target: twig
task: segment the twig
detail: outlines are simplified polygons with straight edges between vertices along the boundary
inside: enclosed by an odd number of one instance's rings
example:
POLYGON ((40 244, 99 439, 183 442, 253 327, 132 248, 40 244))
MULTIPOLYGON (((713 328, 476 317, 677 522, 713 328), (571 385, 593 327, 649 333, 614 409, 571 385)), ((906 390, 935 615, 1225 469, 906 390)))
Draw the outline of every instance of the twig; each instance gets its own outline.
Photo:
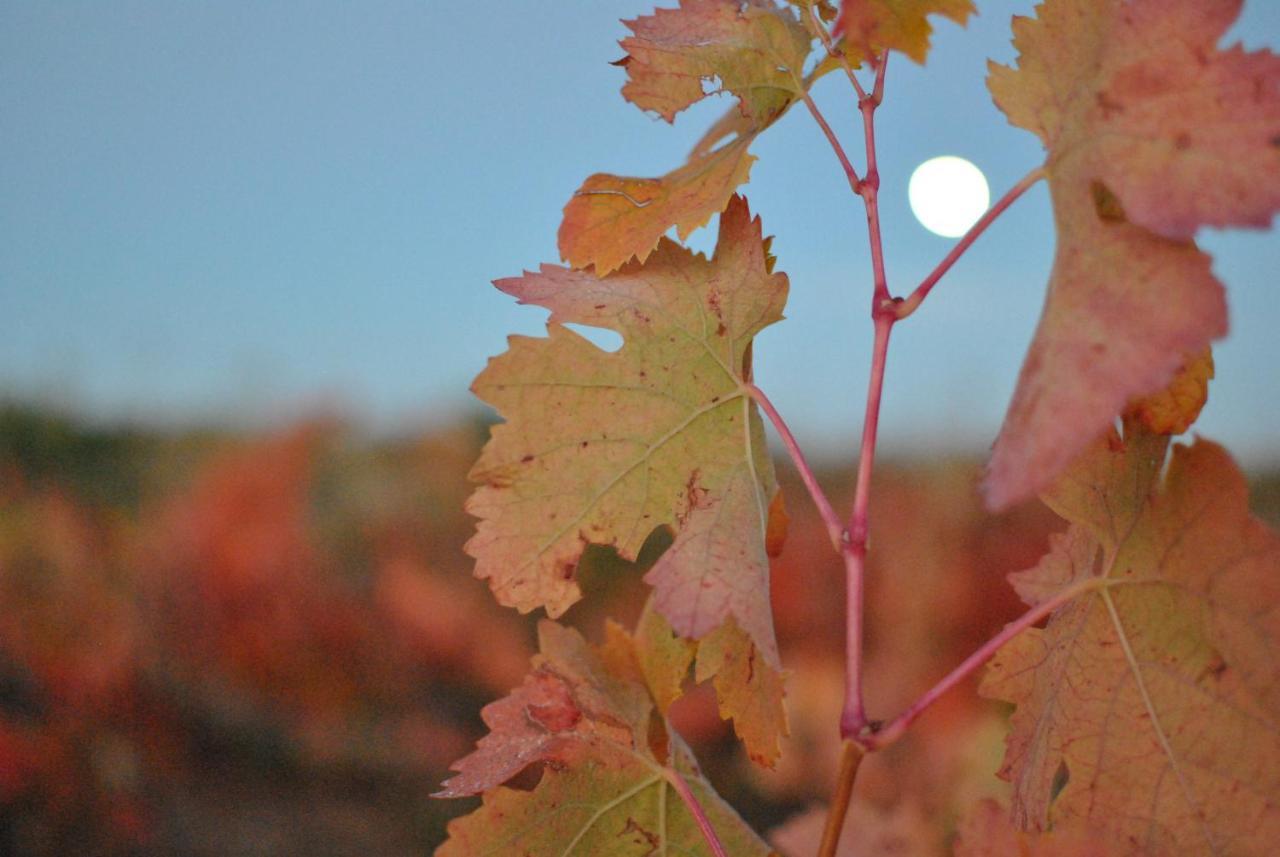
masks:
POLYGON ((920 305, 940 279, 990 225, 998 217, 1015 201, 1045 175, 1043 165, 1031 171, 1012 187, 973 225, 935 268, 906 299, 897 306, 897 315, 899 320, 911 315, 920 305))
POLYGON ((867 725, 862 689, 862 662, 865 562, 869 536, 869 507, 871 479, 877 442, 878 424, 890 334, 896 319, 891 311, 876 313, 872 360, 869 378, 853 509, 842 553, 846 569, 846 692, 841 721, 841 734, 845 739, 858 737, 867 725))
POLYGON ((666 768, 666 779, 681 798, 692 815, 715 857, 729 857, 717 835, 699 801, 681 775, 672 768, 666 768))
POLYGON ((840 766, 836 784, 826 821, 817 857, 834 857, 839 843, 859 766, 865 752, 854 741, 846 740, 843 745, 840 766))
POLYGON ((884 302, 890 299, 884 262, 878 203, 879 179, 874 128, 874 114, 882 99, 887 58, 887 53, 875 62, 876 73, 874 90, 872 96, 859 98, 859 109, 862 116, 867 161, 866 178, 855 187, 855 192, 863 198, 866 211, 874 280, 873 307, 873 317, 884 302))
POLYGON ((870 750, 880 749, 897 741, 914 721, 939 698, 989 659, 999 649, 1020 633, 1079 596, 1107 585, 1106 578, 1091 577, 1064 589, 1011 622, 879 731, 868 736, 865 745, 870 750))
POLYGON ((842 145, 805 87, 801 86, 800 90, 801 98, 826 137, 837 157, 845 174, 851 188, 855 193, 859 193, 859 188, 862 184, 842 145))
POLYGON ((867 97, 867 93, 857 79, 851 66, 845 54, 835 45, 829 32, 818 18, 811 5, 805 8, 806 18, 809 28, 822 42, 829 56, 836 60, 844 70, 849 80, 857 93, 860 100, 867 97))
POLYGON ((844 529, 838 516, 822 489, 789 427, 768 398, 754 383, 746 382, 743 386, 748 395, 753 399, 768 418, 778 433, 812 499, 826 527, 833 546, 838 551, 842 550, 844 529))

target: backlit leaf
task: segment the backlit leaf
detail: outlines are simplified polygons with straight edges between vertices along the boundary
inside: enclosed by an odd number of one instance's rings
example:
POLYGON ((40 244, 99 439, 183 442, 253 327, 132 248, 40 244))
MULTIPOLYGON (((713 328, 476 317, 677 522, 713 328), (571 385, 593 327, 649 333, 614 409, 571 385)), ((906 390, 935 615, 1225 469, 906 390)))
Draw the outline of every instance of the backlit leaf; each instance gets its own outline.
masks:
POLYGON ((1270 854, 1280 837, 1280 621, 1280 539, 1248 514, 1245 480, 1223 450, 1208 440, 1174 448, 1166 476, 1160 477, 1169 440, 1128 421, 1123 439, 1114 431, 1091 446, 1044 499, 1072 523, 1037 567, 1011 578, 1027 603, 1039 603, 1069 585, 1097 577, 1105 584, 1055 611, 1044 629, 1024 632, 998 652, 982 685, 983 694, 1016 703, 1002 775, 1013 783, 1013 821, 1027 831, 1075 824, 1100 833, 1123 855, 1270 854))
POLYGON ((758 126, 770 122, 804 91, 804 66, 810 49, 810 36, 794 16, 767 3, 732 0, 682 0, 678 9, 656 9, 654 14, 624 22, 634 34, 620 43, 628 55, 620 62, 630 77, 622 91, 625 98, 644 110, 652 110, 670 122, 677 113, 710 94, 724 91, 737 96, 742 114, 758 126))
POLYGON ((652 598, 642 613, 633 638, 613 622, 608 627, 613 652, 625 652, 624 657, 631 659, 635 675, 648 686, 660 712, 665 715, 672 704, 683 694, 691 666, 695 666, 695 682, 712 681, 716 692, 720 717, 730 719, 751 760, 771 768, 780 756, 780 739, 790 734, 784 702, 784 672, 765 662, 754 642, 730 620, 698 642, 677 635, 653 605, 652 598))
POLYGON ((739 102, 698 144, 685 165, 659 178, 633 178, 601 173, 590 176, 567 203, 558 238, 561 257, 574 268, 593 267, 596 274, 605 275, 634 258, 644 261, 672 226, 682 240, 725 207, 737 187, 747 181, 753 159, 747 152, 756 135, 778 119, 813 82, 804 75, 812 38, 791 11, 764 0, 682 0, 678 9, 659 9, 652 15, 625 22, 634 34, 620 43, 628 55, 618 62, 629 74, 622 94, 642 109, 652 110, 670 122, 678 112, 709 95, 725 92, 736 96, 739 102))
POLYGON ((993 800, 985 799, 974 806, 959 825, 954 853, 956 857, 1078 857, 1109 857, 1113 852, 1094 836, 1082 831, 1025 832, 1015 829, 1010 821, 1008 811, 993 800))
POLYGON ((777 488, 758 413, 741 386, 749 371, 749 345, 757 332, 780 318, 787 291, 786 276, 769 272, 759 221, 751 218, 745 201, 738 199, 724 212, 716 254, 709 260, 666 240, 645 264, 633 264, 606 278, 553 266, 496 284, 504 291, 551 310, 547 338, 511 337, 509 351, 492 360, 472 389, 508 420, 496 428, 470 476, 481 484, 466 506, 481 521, 466 548, 502 603, 527 611, 541 606, 557 617, 581 596, 573 574, 587 543, 610 545, 630 561, 655 527, 672 527, 675 541, 645 576, 655 588, 655 604, 680 635, 701 639, 732 616, 773 668, 779 665, 768 600, 767 511, 777 488), (570 322, 608 328, 623 334, 624 343, 616 353, 605 353, 563 325, 570 322))
POLYGON ((1196 419, 1208 399, 1208 383, 1214 376, 1214 364, 1211 349, 1206 348, 1197 355, 1190 357, 1165 389, 1131 403, 1128 409, 1137 415, 1148 429, 1157 434, 1180 434, 1186 431, 1196 419))
POLYGON ((678 774, 690 785, 722 842, 732 855, 767 855, 770 850, 713 791, 702 776, 688 747, 653 710, 653 703, 643 685, 611 672, 605 661, 574 631, 544 620, 539 627, 541 652, 523 686, 482 712, 491 730, 474 753, 454 765, 459 774, 446 782, 443 797, 485 792, 482 808, 449 824, 449 840, 436 852, 439 857, 518 854, 533 857, 570 854, 648 855, 664 853, 710 855, 705 839, 669 779, 678 774), (546 763, 539 784, 530 792, 500 786, 512 776, 537 761, 546 763))
POLYGON ((992 66, 988 87, 1012 123, 1039 134, 1049 152, 1046 163, 1059 242, 1044 311, 993 454, 987 486, 989 504, 997 509, 1041 491, 1129 401, 1164 387, 1187 353, 1197 353, 1228 329, 1222 288, 1210 272, 1210 259, 1187 241, 1201 225, 1266 226, 1280 198, 1280 60, 1267 51, 1217 50, 1216 44, 1238 13, 1240 0, 1047 0, 1034 19, 1014 19, 1018 67, 992 66))
POLYGON ((929 49, 932 27, 927 17, 934 14, 941 15, 963 26, 974 11, 973 0, 844 0, 833 31, 862 56, 873 57, 887 50, 894 50, 902 53, 918 63, 924 64, 929 49))

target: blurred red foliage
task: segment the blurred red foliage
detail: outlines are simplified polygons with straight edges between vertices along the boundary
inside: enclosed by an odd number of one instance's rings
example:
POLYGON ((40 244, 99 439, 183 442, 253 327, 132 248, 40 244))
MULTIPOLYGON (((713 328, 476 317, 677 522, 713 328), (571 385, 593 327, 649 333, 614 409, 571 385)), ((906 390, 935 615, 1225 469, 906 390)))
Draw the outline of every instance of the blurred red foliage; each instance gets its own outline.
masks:
MULTIPOLYGON (((451 761, 465 754, 481 731, 479 708, 521 682, 531 650, 530 620, 497 607, 460 548, 473 527, 462 507, 482 431, 464 427, 410 440, 369 444, 332 421, 313 421, 272 437, 147 435, 116 446, 97 442, 81 461, 73 443, 51 458, 12 453, 38 444, 0 446, 0 854, 411 854, 440 841, 445 820, 468 806, 427 800, 451 761)), ((1027 506, 993 519, 980 511, 971 464, 890 464, 877 474, 868 591, 868 694, 876 716, 891 716, 1020 610, 1003 575, 1035 563, 1054 524, 1049 512, 1027 506)), ((693 688, 672 715, 721 789, 762 830, 809 803, 825 800, 834 771, 843 676, 843 578, 824 531, 783 466, 791 516, 789 537, 773 569, 773 599, 788 683, 792 734, 776 772, 760 771, 744 761, 707 688, 693 688)), ((901 805, 938 826, 924 838, 939 842, 963 806, 1000 790, 993 776, 1000 747, 1000 713, 968 687, 950 693, 898 746, 865 762, 858 792, 869 817, 899 818, 901 805)), ((662 550, 659 537, 634 567, 607 550, 590 550, 579 571, 587 597, 565 618, 598 640, 605 616, 633 620, 645 595, 640 572, 662 550)), ((845 473, 822 474, 832 488, 850 483, 845 473)))

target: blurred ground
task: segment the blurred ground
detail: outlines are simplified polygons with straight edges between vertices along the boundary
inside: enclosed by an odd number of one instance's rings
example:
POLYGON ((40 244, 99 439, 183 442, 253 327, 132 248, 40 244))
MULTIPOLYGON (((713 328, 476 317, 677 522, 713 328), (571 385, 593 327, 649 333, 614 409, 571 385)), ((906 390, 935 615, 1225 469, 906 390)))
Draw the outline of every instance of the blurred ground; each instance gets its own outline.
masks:
MULTIPOLYGON (((316 419, 271 436, 102 429, 41 410, 0 406, 0 855, 421 855, 442 840, 448 819, 474 804, 429 799, 447 769, 482 733, 478 709, 520 682, 531 650, 533 619, 499 608, 471 572, 461 546, 471 532, 465 475, 487 433, 479 421, 428 435, 374 443, 334 420, 316 419)), ((1002 576, 1035 563, 1057 521, 1035 504, 993 518, 981 512, 976 499, 977 461, 888 463, 877 473, 869 586, 868 691, 876 715, 890 716, 1020 610, 1002 576)), ((759 830, 771 829, 826 795, 835 770, 843 633, 841 572, 787 462, 779 463, 792 520, 787 546, 773 568, 776 618, 788 681, 792 735, 776 772, 755 770, 744 760, 705 689, 694 689, 672 715, 723 793, 759 830)), ((1001 710, 977 699, 971 684, 948 695, 901 744, 863 764, 856 817, 913 843, 900 853, 930 853, 952 830, 958 812, 979 797, 1000 794, 1001 710)), ((565 617, 597 640, 605 615, 632 621, 644 596, 639 570, 605 550, 592 550, 580 571, 587 597, 565 617)), ((1254 480, 1255 510, 1270 522, 1280 521, 1280 475, 1254 480)), ((847 472, 822 474, 838 508, 847 506, 847 472)))

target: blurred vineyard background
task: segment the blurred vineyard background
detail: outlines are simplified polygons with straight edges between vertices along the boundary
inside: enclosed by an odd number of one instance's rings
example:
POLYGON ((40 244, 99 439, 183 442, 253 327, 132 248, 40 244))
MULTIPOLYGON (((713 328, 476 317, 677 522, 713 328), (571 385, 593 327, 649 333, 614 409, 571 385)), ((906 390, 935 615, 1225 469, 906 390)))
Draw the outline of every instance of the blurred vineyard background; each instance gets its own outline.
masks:
MULTIPOLYGON (((535 620, 497 607, 462 550, 473 524, 461 508, 469 489, 465 475, 488 431, 481 418, 422 435, 373 440, 333 417, 317 417, 272 433, 114 428, 87 424, 53 411, 10 404, 0 407, 0 855, 422 855, 444 839, 447 821, 473 804, 429 798, 448 768, 483 732, 479 708, 519 683, 529 661, 535 620)), ((1020 610, 1002 576, 1035 563, 1057 522, 1035 504, 992 518, 976 502, 977 460, 888 462, 876 479, 868 644, 870 697, 889 716, 1020 610)), ((693 689, 674 714, 720 791, 761 830, 774 829, 823 799, 834 775, 843 637, 841 573, 787 463, 780 463, 791 513, 790 536, 773 572, 776 620, 789 683, 792 735, 777 771, 762 771, 745 762, 706 688, 693 689)), ((933 854, 944 844, 958 814, 980 796, 1000 794, 1001 710, 978 699, 971 684, 947 697, 903 743, 865 763, 853 819, 879 843, 869 853, 933 854)), ((592 550, 581 570, 588 597, 565 618, 598 640, 606 617, 634 620, 644 595, 639 570, 604 550, 592 550)), ((1253 505, 1272 524, 1280 520, 1280 476, 1256 474, 1253 505)), ((823 473, 834 500, 847 502, 848 473, 823 473)), ((661 534, 646 548, 641 567, 661 550, 661 534)), ((805 836, 803 816, 780 836, 805 836)))

